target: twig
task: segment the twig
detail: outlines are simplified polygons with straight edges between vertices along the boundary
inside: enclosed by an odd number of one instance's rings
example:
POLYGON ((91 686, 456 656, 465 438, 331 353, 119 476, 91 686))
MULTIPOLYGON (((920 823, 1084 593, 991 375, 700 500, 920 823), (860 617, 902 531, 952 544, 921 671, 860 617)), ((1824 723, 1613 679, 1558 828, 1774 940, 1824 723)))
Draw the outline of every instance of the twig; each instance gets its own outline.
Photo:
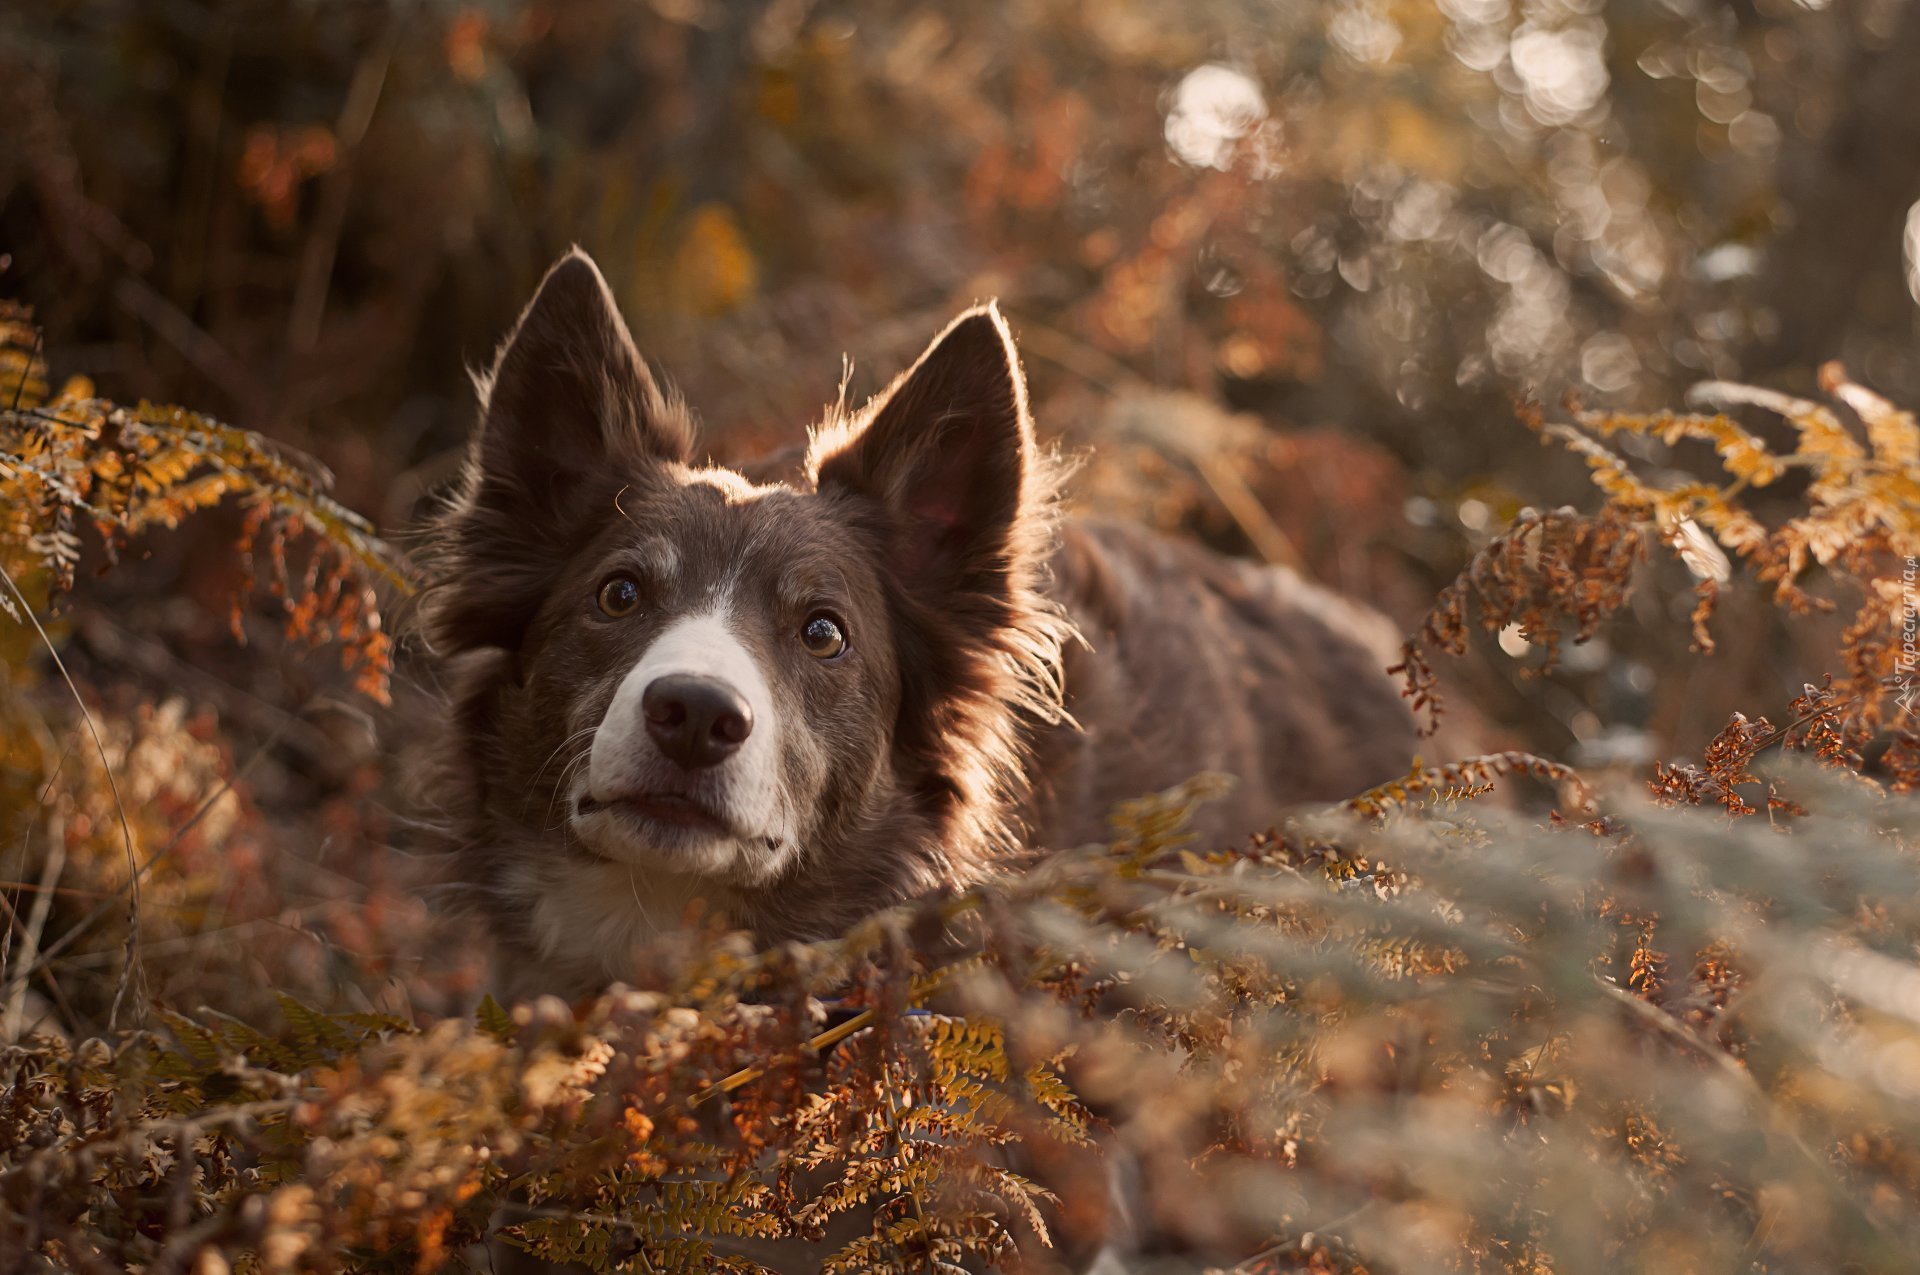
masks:
MULTIPOLYGON (((845 1021, 810 1038, 800 1046, 803 1051, 815 1054, 822 1053, 876 1021, 878 1011, 869 1007, 845 1021)), ((754 1066, 741 1069, 695 1093, 687 1100, 687 1108, 691 1110, 720 1095, 732 1092, 764 1076, 767 1071, 766 1067, 754 1066)), ((936 991, 945 980, 948 970, 942 969, 915 978, 909 990, 908 1003, 916 1005, 936 991)))
MULTIPOLYGON (((308 931, 301 929, 300 925, 333 906, 333 901, 321 901, 266 917, 260 917, 216 928, 199 930, 193 933, 148 941, 142 944, 142 952, 148 956, 166 952, 189 951, 200 945, 232 940, 240 935, 264 929, 283 930, 296 937, 312 937, 308 931)), ((63 959, 59 963, 68 968, 83 969, 100 963, 108 957, 108 952, 80 953, 63 959)))
POLYGON ((1368 1200, 1345 1214, 1326 1223, 1309 1228, 1296 1239, 1281 1240, 1253 1254, 1231 1268, 1226 1275, 1252 1275, 1259 1263, 1283 1253, 1297 1245, 1304 1249, 1309 1246, 1315 1233, 1333 1233, 1362 1217, 1376 1206, 1377 1200, 1368 1200))
MULTIPOLYGON (((117 1026, 121 1004, 136 975, 139 961, 137 947, 139 928, 138 883, 139 870, 133 835, 113 769, 96 723, 58 651, 22 592, 4 567, 0 567, 0 577, 17 601, 25 618, 32 624, 79 708, 93 740, 109 785, 122 831, 129 872, 127 887, 129 927, 126 964, 110 1009, 109 1028, 117 1026)), ((30 976, 41 962, 34 962, 19 978, 30 976)))
MULTIPOLYGON (((1168 446, 1193 469, 1265 562, 1310 575, 1307 566, 1290 539, 1233 466, 1205 448, 1187 445, 1181 439, 1157 436, 1154 441, 1168 446)), ((1114 358, 1052 327, 1023 320, 1021 324, 1021 347, 1107 391, 1123 389, 1139 393, 1152 391, 1151 383, 1114 358)))
POLYGON ((1212 453, 1200 448, 1190 448, 1185 451, 1186 458, 1267 563, 1292 569, 1305 577, 1311 573, 1290 539, 1233 467, 1212 453))
POLYGON ((25 387, 31 377, 35 362, 40 359, 44 343, 44 331, 36 329, 33 348, 23 365, 21 375, 14 388, 10 411, 18 412, 25 387))
MULTIPOLYGON (((60 758, 44 786, 36 803, 37 807, 44 808, 57 781, 72 753, 72 745, 70 741, 61 750, 60 758)), ((10 962, 13 936, 19 919, 10 901, 7 905, 9 927, 4 944, 0 944, 0 973, 4 972, 10 962)), ((22 871, 31 860, 31 842, 36 821, 29 820, 23 834, 19 861, 22 871)), ((50 746, 51 738, 50 733, 47 742, 42 745, 43 749, 50 746)), ((25 888, 9 884, 9 888, 25 888)))
POLYGON ((315 225, 302 258, 289 316, 288 343, 297 352, 312 351, 318 341, 351 190, 353 161, 369 127, 383 91, 395 47, 397 19, 389 24, 379 43, 362 58, 351 81, 335 128, 338 156, 323 185, 315 225))
MULTIPOLYGON (((40 950, 40 943, 51 908, 58 881, 64 870, 66 859, 65 830, 56 822, 50 830, 48 854, 37 887, 37 892, 27 918, 20 928, 21 940, 19 960, 31 972, 40 950)), ((20 1040, 28 978, 25 974, 8 981, 4 1019, 0 1024, 0 1039, 10 1042, 20 1040)))
MULTIPOLYGON (((1833 1162, 1810 1147, 1784 1111, 1766 1093, 1752 1074, 1725 1050, 1670 1013, 1604 978, 1593 981, 1603 994, 1653 1030, 1699 1056, 1729 1080, 1754 1106, 1760 1120, 1787 1143, 1829 1185, 1836 1180, 1833 1162)), ((1847 1203, 1855 1221, 1878 1234, 1887 1234, 1887 1227, 1867 1208, 1843 1189, 1829 1191, 1834 1200, 1847 1203)))
POLYGON ((1036 355, 1103 389, 1148 390, 1151 383, 1120 361, 1062 331, 1022 316, 1019 325, 1019 343, 1023 352, 1036 355))
POLYGON ((233 401, 247 411, 257 410, 263 391, 250 369, 217 339, 180 308, 133 273, 122 276, 113 287, 113 299, 132 316, 148 325, 160 338, 176 349, 188 362, 219 385, 233 401))
POLYGON ((66 931, 43 951, 36 964, 18 977, 25 977, 47 965, 75 942, 107 913, 120 893, 137 888, 137 881, 178 847, 186 836, 236 784, 245 778, 262 758, 277 745, 280 735, 285 729, 284 723, 231 775, 224 780, 174 833, 167 843, 151 855, 114 894, 66 931))
MULTIPOLYGON (((875 1009, 869 1008, 840 1024, 816 1035, 802 1044, 801 1049, 810 1053, 819 1054, 873 1023, 877 1017, 875 1009)), ((759 1065, 739 1070, 705 1088, 692 1096, 687 1103, 688 1109, 693 1109, 718 1096, 732 1092, 764 1076, 768 1068, 759 1065)))

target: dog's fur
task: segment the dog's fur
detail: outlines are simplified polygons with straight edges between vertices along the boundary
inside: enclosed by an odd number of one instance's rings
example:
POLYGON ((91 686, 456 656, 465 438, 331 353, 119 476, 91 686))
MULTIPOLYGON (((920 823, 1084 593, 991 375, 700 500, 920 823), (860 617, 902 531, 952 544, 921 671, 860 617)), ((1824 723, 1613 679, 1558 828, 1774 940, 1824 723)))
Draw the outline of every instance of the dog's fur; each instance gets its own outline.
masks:
POLYGON ((577 251, 553 267, 481 385, 484 415, 462 486, 437 526, 426 626, 451 686, 459 876, 483 899, 499 945, 503 991, 580 993, 630 973, 635 947, 672 928, 694 902, 767 940, 826 936, 889 902, 979 879, 998 853, 1021 841, 1058 848, 1100 838, 1112 805, 1210 768, 1238 776, 1236 793, 1206 812, 1203 835, 1236 841, 1268 825, 1285 804, 1343 797, 1402 772, 1414 749, 1413 723, 1384 673, 1394 636, 1380 616, 1279 570, 1232 561, 1131 528, 1058 519, 1059 465, 1036 448, 1013 339, 993 305, 966 312, 867 408, 819 426, 803 455, 735 470, 696 464, 690 416, 651 378, 591 261, 577 251), (649 685, 678 674, 727 695, 732 751, 714 765, 683 766, 654 742, 649 685), (846 651, 832 659, 810 654, 801 631, 823 613, 845 633, 846 651), (616 618, 597 601, 614 578, 619 597, 639 604, 616 618))

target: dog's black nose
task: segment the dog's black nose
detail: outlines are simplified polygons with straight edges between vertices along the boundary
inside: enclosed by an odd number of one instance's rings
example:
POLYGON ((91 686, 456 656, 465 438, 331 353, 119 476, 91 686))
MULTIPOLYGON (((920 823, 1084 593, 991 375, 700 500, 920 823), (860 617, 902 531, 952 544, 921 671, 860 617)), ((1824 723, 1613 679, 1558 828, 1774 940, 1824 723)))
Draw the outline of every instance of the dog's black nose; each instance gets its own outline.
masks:
POLYGON ((642 704, 648 731, 663 755, 687 769, 711 767, 735 752, 752 732, 752 711, 746 700, 729 686, 714 679, 676 673, 653 680, 643 693, 642 704))

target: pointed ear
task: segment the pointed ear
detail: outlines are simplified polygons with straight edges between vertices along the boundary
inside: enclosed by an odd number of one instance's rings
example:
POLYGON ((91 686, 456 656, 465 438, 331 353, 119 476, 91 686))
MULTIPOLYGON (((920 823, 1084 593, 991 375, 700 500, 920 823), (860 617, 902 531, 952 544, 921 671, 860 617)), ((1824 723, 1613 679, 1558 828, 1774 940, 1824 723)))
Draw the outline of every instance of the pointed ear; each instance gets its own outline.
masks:
POLYGON ((904 585, 920 594, 1006 595, 1019 548, 1016 525, 1029 497, 1036 461, 1024 382, 1009 331, 997 308, 990 304, 962 314, 876 402, 865 425, 848 441, 815 460, 818 488, 823 492, 848 492, 878 503, 892 518, 889 562, 904 585))
POLYGON ((440 526, 451 598, 437 609, 436 637, 453 648, 515 645, 557 571, 606 511, 587 498, 608 480, 688 455, 692 441, 684 415, 669 405, 637 351, 597 266, 577 248, 551 267, 486 376, 481 378, 482 424, 472 450, 463 492, 440 526))
POLYGON ((566 503, 564 491, 554 490, 574 476, 604 471, 608 463, 685 458, 692 444, 682 420, 670 411, 634 345, 601 273, 586 254, 576 248, 550 269, 501 350, 483 388, 484 416, 478 451, 482 499, 494 497, 521 505, 527 515, 566 503))

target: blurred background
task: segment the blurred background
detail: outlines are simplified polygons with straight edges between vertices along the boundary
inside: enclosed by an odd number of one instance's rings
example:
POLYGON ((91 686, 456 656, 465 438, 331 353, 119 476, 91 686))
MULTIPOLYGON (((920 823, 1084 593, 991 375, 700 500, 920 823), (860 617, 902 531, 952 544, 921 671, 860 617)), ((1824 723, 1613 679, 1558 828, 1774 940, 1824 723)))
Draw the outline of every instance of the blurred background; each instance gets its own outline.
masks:
MULTIPOLYGON (((1515 399, 1649 410, 1680 406, 1691 383, 1729 377, 1809 395, 1825 359, 1899 402, 1920 401, 1920 4, 1910 0, 1033 0, 957 5, 881 1, 35 0, 0 14, 0 292, 35 307, 55 375, 86 374, 109 396, 182 403, 315 453, 339 475, 338 496, 402 539, 455 467, 474 416, 468 369, 484 364, 549 262, 575 242, 601 262, 649 359, 690 398, 719 457, 794 438, 836 394, 846 354, 856 400, 884 384, 961 305, 996 295, 1018 331, 1042 434, 1088 457, 1074 493, 1080 510, 1144 520, 1230 551, 1293 564, 1414 624, 1438 588, 1521 507, 1596 503, 1576 460, 1532 442, 1515 399)), ((226 637, 234 526, 215 517, 154 541, 150 560, 83 589, 69 613, 75 667, 102 702, 200 741, 227 773, 245 759, 252 817, 296 825, 310 899, 339 897, 315 969, 427 924, 405 889, 369 912, 404 829, 390 786, 432 686, 403 662, 399 722, 380 732, 324 660, 226 637)), ((1547 677, 1528 677, 1525 643, 1495 643, 1444 670, 1489 723, 1489 736, 1586 765, 1633 764, 1701 745, 1735 709, 1778 713, 1802 682, 1819 676, 1761 600, 1726 598, 1711 664, 1687 656, 1690 583, 1681 572, 1547 677)), ((1641 449, 1655 474, 1702 458, 1641 449)))

